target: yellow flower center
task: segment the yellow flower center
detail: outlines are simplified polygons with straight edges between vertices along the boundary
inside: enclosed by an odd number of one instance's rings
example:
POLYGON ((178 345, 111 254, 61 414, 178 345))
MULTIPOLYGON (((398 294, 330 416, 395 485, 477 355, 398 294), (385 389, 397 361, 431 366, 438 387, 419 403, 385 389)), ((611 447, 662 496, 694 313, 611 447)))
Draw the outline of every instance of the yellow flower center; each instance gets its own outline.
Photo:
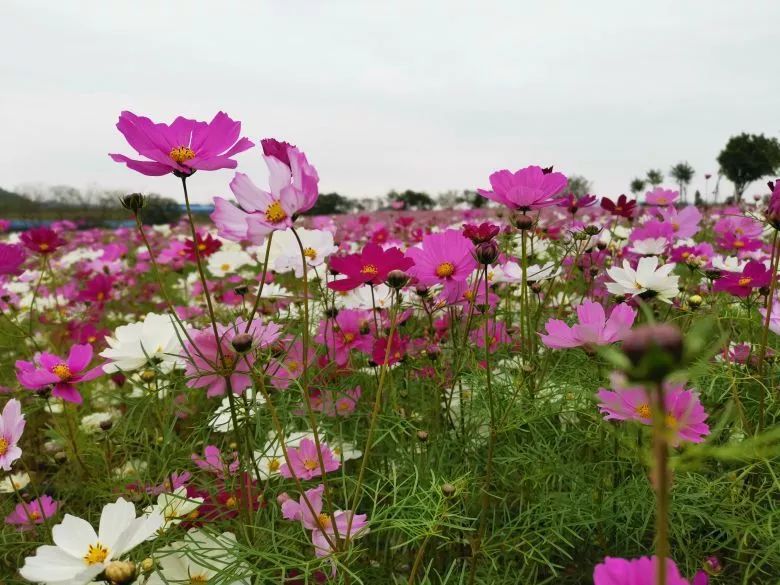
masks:
POLYGON ((287 363, 288 370, 292 372, 294 372, 298 370, 300 365, 298 361, 294 360, 292 360, 287 363))
POLYGON ((343 334, 344 341, 348 343, 354 341, 355 337, 354 333, 348 332, 343 334))
POLYGON ((738 285, 743 287, 748 285, 752 282, 752 278, 750 277, 743 277, 738 280, 738 285))
POLYGON ((648 404, 641 404, 635 408, 635 413, 642 418, 648 419, 651 418, 651 410, 648 404))
POLYGON ((237 504, 237 500, 235 497, 231 496, 225 502, 226 507, 231 508, 235 508, 237 504))
POLYGON ((8 441, 4 438, 0 437, 0 456, 4 455, 8 450, 8 445, 9 447, 8 441))
POLYGON ((72 373, 68 365, 64 363, 59 363, 52 368, 51 371, 53 373, 62 381, 68 380, 72 377, 72 373))
POLYGON ((378 268, 373 264, 365 264, 361 269, 361 274, 374 276, 378 274, 378 268))
POLYGON ((222 271, 229 271, 230 267, 230 264, 226 263, 223 263, 220 267, 222 271))
POLYGON ((278 471, 281 466, 281 461, 277 458, 273 458, 268 462, 268 467, 271 472, 275 472, 278 471))
POLYGON ((455 271, 455 266, 450 262, 442 262, 436 269, 436 275, 441 278, 447 278, 453 275, 455 271))
POLYGON ((49 250, 50 247, 49 244, 45 243, 41 243, 38 245, 39 251, 44 252, 48 250, 49 250))
POLYGON ((267 222, 274 224, 278 223, 286 219, 287 215, 281 205, 280 201, 274 201, 266 210, 265 214, 267 222))
POLYGON ((745 242, 741 240, 735 240, 733 243, 733 247, 738 248, 742 248, 745 246, 745 242))
POLYGON ((96 295, 97 300, 101 301, 105 299, 105 293, 101 291, 96 295))
POLYGON ((195 152, 190 148, 186 146, 180 146, 174 148, 170 151, 169 155, 176 163, 180 164, 186 161, 192 160, 195 156, 195 152))
POLYGON ((305 256, 311 260, 312 260, 316 259, 317 255, 317 254, 316 250, 310 247, 306 247, 304 250, 304 256, 305 256))
POLYGON ((190 575, 189 581, 189 585, 205 585, 208 581, 208 577, 201 575, 190 575))
POLYGON ((331 519, 329 515, 325 513, 322 513, 318 514, 318 519, 319 525, 323 528, 329 528, 331 525, 331 519))
POLYGON ((31 521, 35 521, 41 519, 41 515, 37 510, 33 510, 28 512, 28 516, 31 521))
POLYGON ((307 470, 311 471, 317 469, 318 467, 318 462, 312 459, 308 459, 303 461, 303 467, 307 470))
POLYGON ((199 251, 205 251, 207 248, 206 244, 201 242, 201 243, 198 244, 197 247, 199 251))
POLYGON ((665 418, 665 423, 668 429, 676 429, 678 424, 678 419, 677 421, 676 417, 671 414, 667 414, 665 418))
POLYGON ((91 565, 103 563, 109 554, 109 549, 100 543, 98 543, 89 546, 87 554, 83 557, 86 564, 91 565))

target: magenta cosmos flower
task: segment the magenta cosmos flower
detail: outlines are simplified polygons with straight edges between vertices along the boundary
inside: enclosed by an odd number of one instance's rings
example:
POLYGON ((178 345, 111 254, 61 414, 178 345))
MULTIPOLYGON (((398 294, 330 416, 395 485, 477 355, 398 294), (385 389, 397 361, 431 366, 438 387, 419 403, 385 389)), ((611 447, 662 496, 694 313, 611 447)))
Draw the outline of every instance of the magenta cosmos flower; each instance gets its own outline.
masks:
POLYGON ((47 227, 37 227, 29 230, 21 234, 20 239, 24 246, 33 251, 44 255, 51 254, 66 243, 55 231, 47 227))
POLYGON ((6 471, 10 471, 12 463, 21 457, 23 451, 18 446, 18 442, 22 434, 26 423, 21 411, 21 404, 19 400, 14 399, 10 399, 6 404, 0 416, 0 468, 6 471))
POLYGON ((92 380, 104 374, 101 366, 86 370, 92 359, 94 349, 88 344, 78 344, 71 347, 67 359, 45 352, 38 353, 34 357, 33 362, 29 362, 20 360, 16 362, 17 378, 21 385, 36 392, 53 385, 52 395, 66 401, 78 404, 82 403, 82 397, 76 388, 75 384, 92 380))
POLYGON ((364 284, 378 285, 385 281, 390 271, 397 270, 406 271, 414 265, 414 261, 410 258, 405 257, 399 248, 393 247, 385 250, 377 244, 368 243, 359 254, 352 254, 341 257, 334 257, 330 259, 330 268, 338 273, 347 276, 345 278, 329 282, 328 287, 333 290, 342 292, 352 290, 364 284))
POLYGON ((320 466, 318 451, 314 441, 307 439, 303 439, 298 448, 288 448, 287 452, 290 463, 289 467, 286 462, 280 467, 279 472, 282 477, 289 478, 296 477, 302 480, 307 480, 320 476, 324 473, 339 470, 340 463, 326 443, 320 442, 320 452, 322 457, 323 467, 320 466))
POLYGON ((54 500, 48 495, 44 495, 27 503, 19 503, 9 515, 5 519, 6 524, 17 526, 20 530, 25 531, 32 529, 35 524, 41 524, 47 519, 51 518, 57 513, 58 507, 58 502, 54 500))
POLYGON ((0 275, 10 275, 15 276, 19 275, 23 272, 22 265, 25 260, 25 253, 22 247, 17 245, 11 245, 0 242, 0 275))
MULTIPOLYGON (((252 367, 255 361, 254 352, 248 350, 238 354, 232 343, 237 335, 244 333, 246 322, 240 318, 234 325, 216 325, 220 340, 219 346, 211 327, 191 332, 191 340, 186 340, 184 346, 187 363, 185 373, 188 378, 186 385, 192 388, 207 388, 208 397, 224 394, 227 388, 226 378, 229 378, 233 394, 240 394, 252 386, 252 367), (223 371, 219 354, 220 347, 226 365, 223 371)), ((249 331, 252 337, 252 348, 266 348, 278 338, 281 328, 273 322, 266 325, 254 320, 249 331)))
POLYGON ((240 138, 241 123, 233 120, 224 112, 218 112, 209 123, 178 117, 171 124, 155 123, 148 118, 138 116, 128 111, 123 111, 116 126, 132 148, 146 160, 135 160, 121 154, 108 154, 114 161, 124 163, 131 169, 149 176, 160 176, 172 173, 182 176, 188 176, 199 170, 234 169, 238 164, 231 157, 254 146, 248 138, 240 138))
MULTIPOLYGON (((603 562, 595 567, 593 577, 595 585, 656 585, 657 579, 658 558, 654 557, 643 557, 636 559, 629 559, 606 557, 603 562)), ((691 582, 681 576, 677 567, 672 559, 666 559, 666 585, 708 585, 708 578, 706 573, 699 571, 691 582)))
POLYGON ((414 261, 414 266, 409 269, 410 273, 418 279, 419 283, 428 286, 436 284, 446 284, 454 282, 463 282, 472 274, 477 265, 473 254, 474 248, 472 242, 459 231, 450 229, 443 232, 427 235, 423 238, 422 247, 415 247, 407 249, 407 256, 414 261))
POLYGON ((656 187, 654 190, 646 192, 646 204, 651 205, 661 206, 674 205, 680 196, 678 191, 664 189, 660 187, 656 187))
POLYGON ((555 197, 564 190, 567 185, 567 179, 562 173, 554 172, 547 172, 539 166, 530 166, 513 173, 508 170, 500 170, 490 175, 491 191, 481 189, 477 190, 480 195, 514 209, 522 211, 528 211, 557 204, 559 200, 555 197))
POLYGON ((741 273, 729 272, 724 273, 714 284, 713 290, 727 292, 733 296, 742 297, 747 297, 752 293, 754 289, 769 286, 772 280, 771 273, 762 262, 756 261, 751 261, 746 264, 741 273))
MULTIPOLYGON (((665 418, 667 429, 673 434, 672 445, 677 446, 682 440, 700 444, 709 433, 709 427, 705 422, 707 414, 701 404, 697 393, 684 388, 683 384, 667 382, 664 387, 665 418)), ((613 375, 612 380, 613 392, 602 388, 598 392, 599 408, 605 416, 604 420, 625 420, 636 421, 648 426, 652 424, 652 397, 644 387, 640 386, 629 387, 624 385, 624 381, 619 375, 613 375)))
POLYGON ((269 169, 269 191, 265 191, 256 186, 247 175, 237 172, 229 187, 238 201, 238 206, 220 197, 214 197, 215 210, 210 216, 218 228, 220 236, 234 241, 247 240, 260 244, 268 234, 275 230, 284 230, 292 226, 296 216, 312 208, 318 197, 318 175, 316 169, 308 163, 305 154, 292 145, 272 139, 264 139, 262 143, 265 161, 269 169))
POLYGON ((602 304, 587 300, 577 307, 577 312, 579 323, 571 326, 560 320, 554 319, 549 320, 545 326, 547 334, 541 334, 542 342, 548 347, 556 349, 569 348, 585 346, 597 346, 610 344, 622 340, 630 330, 638 312, 625 304, 616 305, 611 311, 608 319, 602 304))

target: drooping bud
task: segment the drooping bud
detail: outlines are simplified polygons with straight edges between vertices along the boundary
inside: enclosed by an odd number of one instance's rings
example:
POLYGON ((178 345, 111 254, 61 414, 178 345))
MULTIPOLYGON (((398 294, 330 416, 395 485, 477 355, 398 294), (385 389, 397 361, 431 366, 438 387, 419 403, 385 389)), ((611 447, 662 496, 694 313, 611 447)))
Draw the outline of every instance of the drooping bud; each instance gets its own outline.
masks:
POLYGON ((597 226, 593 225, 589 225, 584 228, 584 232, 590 236, 594 236, 598 234, 601 230, 602 229, 597 226))
POLYGON ((252 335, 248 333, 240 333, 233 338, 231 342, 232 347, 239 353, 245 353, 251 349, 254 341, 252 335))
POLYGON ((111 561, 105 569, 105 576, 107 580, 116 585, 123 585, 132 582, 136 576, 136 564, 129 560, 127 561, 111 561))
POLYGON ((533 226, 533 219, 529 216, 524 213, 520 214, 512 217, 512 223, 517 229, 525 231, 531 229, 533 226))
POLYGON ((678 367, 682 360, 683 348, 683 337, 680 331, 676 326, 669 324, 655 324, 640 326, 630 332, 623 341, 622 346, 623 353, 627 356, 633 367, 627 373, 632 379, 659 382, 678 367))
POLYGON ((248 292, 249 288, 245 285, 238 285, 233 289, 236 294, 240 296, 245 296, 248 292))

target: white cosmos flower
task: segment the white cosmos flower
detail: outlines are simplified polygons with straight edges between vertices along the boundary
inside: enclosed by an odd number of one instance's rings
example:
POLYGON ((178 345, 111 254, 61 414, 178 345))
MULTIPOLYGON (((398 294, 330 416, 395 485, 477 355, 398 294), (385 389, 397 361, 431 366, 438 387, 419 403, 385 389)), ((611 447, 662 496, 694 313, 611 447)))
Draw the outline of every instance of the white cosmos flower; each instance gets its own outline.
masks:
POLYGON ((86 520, 66 514, 62 522, 52 528, 54 546, 46 545, 38 547, 35 555, 25 559, 25 563, 19 572, 26 580, 55 585, 84 585, 90 582, 110 565, 136 546, 155 534, 164 521, 159 513, 137 517, 134 505, 120 497, 115 503, 107 504, 103 508, 97 533, 86 520))
POLYGON ((30 475, 26 472, 16 472, 18 473, 13 473, 3 478, 0 482, 0 493, 13 493, 26 487, 30 482, 30 475))
POLYGON ((156 570, 149 578, 145 585, 194 584, 204 584, 217 580, 213 578, 231 575, 229 579, 219 578, 221 585, 249 585, 250 581, 248 567, 237 560, 235 552, 237 547, 235 536, 228 531, 219 535, 212 535, 201 529, 191 529, 183 539, 157 551, 158 563, 156 570))
POLYGON ((636 254, 648 256, 651 255, 660 255, 664 254, 668 244, 667 238, 648 238, 650 239, 639 240, 635 241, 630 249, 630 251, 636 254))
POLYGON ((101 425, 112 421, 119 418, 122 415, 120 411, 113 408, 107 411, 94 412, 81 418, 80 428, 88 433, 97 433, 102 431, 101 425))
MULTIPOLYGON (((279 273, 294 270, 296 277, 301 278, 303 274, 303 265, 299 245, 292 230, 276 231, 271 239, 271 249, 269 253, 269 266, 279 273)), ((320 230, 299 229, 297 232, 304 250, 307 266, 314 267, 322 265, 329 256, 338 250, 331 232, 320 230)), ((261 263, 264 258, 266 243, 262 242, 257 248, 257 256, 261 263)))
MULTIPOLYGON (((251 388, 247 388, 244 396, 246 397, 248 408, 245 407, 245 402, 241 399, 236 401, 236 416, 239 426, 248 420, 253 420, 258 406, 265 404, 265 399, 262 394, 256 392, 251 388)), ((233 430, 233 417, 231 412, 230 399, 227 395, 222 400, 220 405, 214 413, 208 423, 212 430, 223 433, 229 432, 233 430)))
MULTIPOLYGON (((157 503, 148 507, 143 511, 147 514, 156 514, 161 516, 164 520, 162 524, 158 529, 158 533, 164 532, 172 526, 179 524, 197 509, 204 501, 203 497, 188 498, 187 493, 187 488, 183 486, 170 493, 165 492, 158 495, 157 503)), ((152 535, 149 540, 154 539, 152 535)))
POLYGON ((246 252, 242 250, 220 250, 209 256, 207 267, 210 273, 216 277, 223 277, 236 271, 241 267, 254 263, 253 258, 246 252))
MULTIPOLYGON (((509 261, 502 266, 496 266, 493 278, 494 282, 522 283, 522 268, 517 262, 509 261)), ((558 276, 561 272, 560 267, 556 268, 555 262, 548 262, 543 265, 532 265, 527 267, 526 274, 526 280, 529 282, 535 282, 552 278, 558 276)))
MULTIPOLYGON (((343 294, 337 293, 335 296, 335 301, 338 306, 350 309, 373 309, 371 287, 367 286, 361 286, 343 294)), ((389 309, 392 303, 392 291, 387 285, 381 284, 373 287, 374 302, 378 308, 389 309)))
POLYGON ((107 373, 122 371, 126 372, 138 369, 153 361, 162 371, 167 372, 178 366, 183 366, 183 360, 180 356, 182 349, 180 338, 184 336, 172 316, 148 313, 143 321, 118 327, 112 337, 105 337, 109 347, 99 354, 112 362, 104 365, 103 370, 107 373))
POLYGON ((634 296, 651 293, 664 302, 670 303, 672 298, 678 294, 678 276, 670 274, 676 265, 671 263, 658 267, 658 257, 654 256, 640 258, 636 269, 632 268, 628 260, 624 260, 622 268, 618 267, 613 267, 607 270, 607 274, 615 282, 607 282, 606 286, 609 292, 617 296, 626 295, 634 296))
POLYGON ((723 256, 717 255, 712 258, 712 266, 717 269, 729 272, 742 272, 743 268, 747 264, 747 260, 741 260, 735 256, 723 256))

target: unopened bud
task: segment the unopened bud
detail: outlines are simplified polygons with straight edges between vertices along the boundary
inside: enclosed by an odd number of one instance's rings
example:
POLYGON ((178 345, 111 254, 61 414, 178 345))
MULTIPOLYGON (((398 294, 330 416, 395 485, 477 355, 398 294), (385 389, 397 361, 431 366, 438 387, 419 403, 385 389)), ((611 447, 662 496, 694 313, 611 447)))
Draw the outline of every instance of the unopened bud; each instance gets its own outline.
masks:
POLYGON ((120 200, 121 204, 124 208, 136 213, 144 207, 146 203, 146 198, 140 193, 133 193, 123 196, 120 200))
POLYGON ((688 303, 690 307, 695 308, 697 308, 701 306, 703 302, 703 300, 702 296, 695 294, 696 295, 691 295, 688 299, 688 303))
POLYGON ((622 345, 623 351, 636 370, 628 373, 638 379, 656 381, 661 381, 678 366, 682 358, 683 348, 683 337, 680 331, 676 326, 669 324, 643 325, 631 331, 624 339, 622 345))
POLYGON ((241 285, 234 287, 234 291, 237 295, 241 296, 245 296, 248 292, 249 288, 245 285, 241 285))
POLYGON ((593 225, 589 225, 584 228, 584 232, 588 235, 593 236, 598 234, 602 230, 597 226, 593 225))
POLYGON ((536 282, 532 282, 529 287, 533 293, 538 294, 542 292, 542 286, 540 283, 536 282))
POLYGON ((533 219, 524 213, 520 214, 512 217, 512 224, 518 229, 524 231, 533 228, 533 219))
POLYGON ((113 425, 113 421, 112 419, 108 419, 108 420, 101 421, 99 424, 100 429, 106 432, 111 429, 113 425))
POLYGON ((388 273, 386 281, 387 285, 392 288, 399 290, 408 284, 410 278, 408 274, 403 271, 399 270, 393 270, 388 273))
POLYGON ((135 579, 136 573, 136 565, 131 561, 111 561, 105 569, 105 576, 107 580, 114 584, 119 585, 130 583, 135 579))
POLYGON ((239 353, 245 353, 251 349, 254 341, 252 335, 248 333, 241 333, 232 338, 231 344, 235 351, 239 353))
POLYGON ((704 561, 703 565, 704 571, 710 575, 715 576, 720 575, 723 571, 723 566, 720 560, 715 556, 711 555, 704 561))
POLYGON ((421 430, 417 432, 417 438, 419 441, 424 443, 427 442, 429 435, 427 431, 421 430))
POLYGON ((153 382, 156 376, 156 372, 154 370, 148 369, 141 372, 140 377, 143 382, 148 383, 153 382))
POLYGON ((455 494, 456 490, 455 486, 449 483, 446 483, 441 486, 441 490, 444 496, 450 498, 448 497, 452 497, 455 494))
POLYGON ((489 241, 478 244, 475 249, 475 257, 479 263, 486 266, 494 264, 498 258, 499 254, 499 248, 494 239, 489 241))
POLYGON ((141 561, 140 566, 140 570, 146 573, 151 571, 154 567, 154 560, 150 557, 146 557, 141 561))

